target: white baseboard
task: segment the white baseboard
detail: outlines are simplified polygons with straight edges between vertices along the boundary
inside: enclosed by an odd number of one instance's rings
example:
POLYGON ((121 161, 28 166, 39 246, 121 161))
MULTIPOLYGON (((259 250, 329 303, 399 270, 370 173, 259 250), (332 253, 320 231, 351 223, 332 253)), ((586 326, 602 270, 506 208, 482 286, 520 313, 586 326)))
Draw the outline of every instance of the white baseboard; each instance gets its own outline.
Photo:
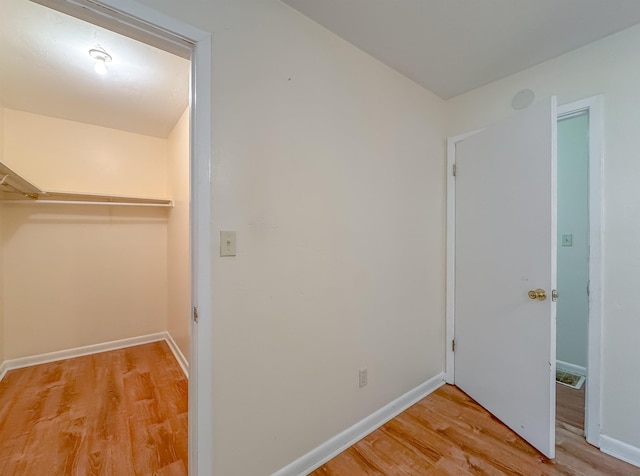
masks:
POLYGON ((272 476, 294 476, 305 475, 316 469, 352 445, 437 389, 445 384, 444 373, 440 373, 427 381, 406 393, 327 441, 273 474, 272 476))
POLYGON ((635 466, 640 467, 640 448, 631 445, 602 434, 600 440, 600 450, 605 453, 635 466))
POLYGON ((14 359, 6 360, 0 364, 0 381, 4 377, 7 371, 56 361, 125 348, 143 344, 165 340, 169 346, 183 371, 188 377, 188 363, 167 331, 158 333, 113 341, 97 344, 30 356, 14 359))
POLYGON ((563 361, 557 360, 556 365, 557 370, 559 370, 575 374, 582 376, 587 376, 587 371, 586 367, 580 366, 563 361))
POLYGON ((3 379, 6 373, 9 369, 7 368, 6 361, 2 361, 4 362, 0 363, 0 381, 3 379))
POLYGON ((175 357, 179 365, 183 371, 188 380, 189 376, 189 363, 169 332, 166 332, 165 339, 168 345, 175 357))

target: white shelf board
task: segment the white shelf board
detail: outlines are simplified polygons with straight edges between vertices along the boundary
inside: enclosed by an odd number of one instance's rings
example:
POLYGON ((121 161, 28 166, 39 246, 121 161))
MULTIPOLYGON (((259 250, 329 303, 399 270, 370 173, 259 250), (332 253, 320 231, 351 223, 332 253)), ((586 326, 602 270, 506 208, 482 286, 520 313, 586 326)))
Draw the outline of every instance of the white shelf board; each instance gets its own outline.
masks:
POLYGON ((16 173, 0 161, 0 191, 12 193, 18 193, 22 195, 29 196, 37 195, 42 193, 42 190, 16 173))
POLYGON ((117 195, 95 194, 78 192, 44 191, 13 171, 0 161, 0 198, 0 202, 7 203, 45 203, 87 205, 99 205, 116 206, 120 205, 139 206, 173 207, 173 201, 166 198, 157 198, 117 195))

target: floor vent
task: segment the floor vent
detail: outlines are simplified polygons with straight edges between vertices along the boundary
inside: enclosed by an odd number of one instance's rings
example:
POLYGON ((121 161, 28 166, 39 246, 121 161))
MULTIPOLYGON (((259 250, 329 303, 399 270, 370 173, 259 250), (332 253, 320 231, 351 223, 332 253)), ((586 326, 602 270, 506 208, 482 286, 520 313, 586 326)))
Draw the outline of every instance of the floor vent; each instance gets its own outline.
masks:
POLYGON ((556 382, 578 390, 581 388, 585 381, 585 377, 568 372, 559 370, 556 370, 556 382))

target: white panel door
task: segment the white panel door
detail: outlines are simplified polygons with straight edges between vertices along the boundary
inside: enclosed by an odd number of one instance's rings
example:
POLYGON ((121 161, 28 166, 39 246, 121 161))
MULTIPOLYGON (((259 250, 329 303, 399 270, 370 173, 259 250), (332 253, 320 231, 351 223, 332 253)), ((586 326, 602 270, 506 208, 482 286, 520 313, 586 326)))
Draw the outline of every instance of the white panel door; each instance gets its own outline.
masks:
POLYGON ((535 105, 456 144, 455 225, 455 384, 550 459, 555 455, 555 305, 551 298, 556 281, 556 101, 552 98, 535 105), (545 300, 531 299, 528 292, 543 289, 547 296, 545 300))

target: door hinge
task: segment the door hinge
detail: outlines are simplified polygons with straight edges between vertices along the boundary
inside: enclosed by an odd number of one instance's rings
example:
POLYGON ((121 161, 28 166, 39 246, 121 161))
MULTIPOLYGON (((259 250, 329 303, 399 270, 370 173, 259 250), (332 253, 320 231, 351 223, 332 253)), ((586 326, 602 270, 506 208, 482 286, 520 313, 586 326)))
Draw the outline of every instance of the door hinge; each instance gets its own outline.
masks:
POLYGON ((455 352, 455 340, 452 340, 451 348, 452 352, 455 352))
POLYGON ((452 171, 452 173, 454 177, 457 176, 457 164, 453 164, 452 171))
POLYGON ((193 311, 193 318, 194 322, 198 323, 198 308, 194 306, 193 311))

